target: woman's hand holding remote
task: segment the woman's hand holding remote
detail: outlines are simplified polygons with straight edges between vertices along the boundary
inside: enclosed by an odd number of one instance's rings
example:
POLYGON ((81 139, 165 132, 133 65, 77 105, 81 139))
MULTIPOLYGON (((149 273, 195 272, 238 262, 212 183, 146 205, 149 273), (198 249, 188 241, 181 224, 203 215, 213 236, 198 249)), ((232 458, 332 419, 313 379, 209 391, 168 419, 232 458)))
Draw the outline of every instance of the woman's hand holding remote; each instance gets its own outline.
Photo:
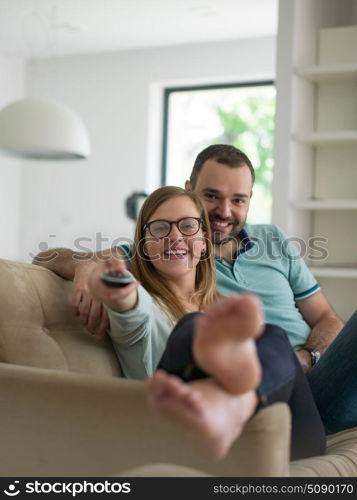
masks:
POLYGON ((137 289, 139 282, 132 278, 126 269, 125 261, 111 256, 111 258, 102 263, 97 264, 90 277, 88 283, 89 289, 93 297, 97 300, 105 304, 117 312, 125 312, 135 307, 137 300, 137 289))

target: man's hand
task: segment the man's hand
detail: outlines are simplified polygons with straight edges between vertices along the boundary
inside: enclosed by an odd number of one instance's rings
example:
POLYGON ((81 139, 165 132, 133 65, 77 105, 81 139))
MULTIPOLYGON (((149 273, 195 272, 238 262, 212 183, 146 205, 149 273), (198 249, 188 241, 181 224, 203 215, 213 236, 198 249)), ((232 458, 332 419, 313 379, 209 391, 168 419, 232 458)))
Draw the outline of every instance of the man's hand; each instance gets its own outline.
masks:
POLYGON ((311 369, 312 365, 312 361, 311 356, 309 352, 302 349, 303 350, 297 351, 295 353, 303 369, 304 373, 306 373, 311 369))
POLYGON ((79 317, 80 322, 85 326, 88 331, 100 338, 104 336, 109 326, 108 315, 100 300, 94 298, 88 287, 88 281, 91 274, 97 263, 116 257, 119 259, 126 260, 126 254, 119 247, 114 247, 97 252, 86 252, 78 253, 69 249, 59 248, 51 249, 47 251, 41 252, 33 259, 33 264, 39 265, 52 271, 64 278, 69 280, 73 280, 74 284, 72 295, 70 299, 70 307, 73 314, 79 317))
POLYGON ((97 266, 97 263, 91 260, 86 261, 79 261, 76 263, 72 296, 70 300, 70 307, 73 314, 79 317, 79 321, 90 333, 95 334, 98 338, 102 338, 105 334, 109 326, 109 321, 107 312, 100 301, 94 299, 90 292, 88 284, 89 279, 92 273, 97 266))

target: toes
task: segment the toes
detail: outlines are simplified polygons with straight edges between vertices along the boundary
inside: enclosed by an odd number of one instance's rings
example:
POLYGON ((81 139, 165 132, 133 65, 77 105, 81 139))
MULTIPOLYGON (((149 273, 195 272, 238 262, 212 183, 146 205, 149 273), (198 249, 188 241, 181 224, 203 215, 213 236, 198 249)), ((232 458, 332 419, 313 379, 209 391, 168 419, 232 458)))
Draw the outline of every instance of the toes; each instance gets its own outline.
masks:
POLYGON ((201 415, 203 410, 203 399, 202 394, 196 391, 192 390, 188 391, 184 399, 185 399, 185 404, 194 412, 198 415, 201 415))
POLYGON ((170 388, 172 384, 166 373, 162 370, 156 370, 151 377, 149 382, 149 386, 151 391, 155 397, 161 397, 165 395, 170 388))
POLYGON ((237 306, 241 297, 226 297, 209 308, 206 313, 206 324, 212 326, 219 324, 222 320, 226 321, 230 317, 234 317, 235 321, 237 321, 237 306))
POLYGON ((256 295, 249 293, 245 293, 239 297, 235 304, 235 312, 239 314, 244 318, 249 318, 254 316, 252 315, 257 315, 261 319, 263 316, 263 309, 261 301, 256 295))
POLYGON ((250 313, 253 309, 257 312, 261 311, 262 307, 261 302, 259 298, 253 294, 249 293, 243 293, 245 294, 234 296, 226 297, 215 304, 208 309, 207 314, 215 318, 220 317, 226 317, 227 315, 240 313, 243 314, 250 313))
POLYGON ((215 304, 209 307, 204 316, 197 318, 197 327, 200 332, 217 329, 225 331, 237 331, 237 336, 249 337, 258 335, 259 325, 263 324, 264 315, 260 299, 252 293, 246 293, 239 296, 234 296, 226 297, 215 304), (247 327, 246 335, 242 329, 247 327))
POLYGON ((188 390, 187 385, 182 382, 179 378, 173 375, 168 374, 163 370, 159 369, 155 371, 150 380, 149 386, 151 391, 155 397, 168 397, 166 396, 184 397, 188 390))
POLYGON ((183 405, 191 411, 197 414, 197 415, 202 413, 203 402, 202 395, 197 391, 193 389, 191 385, 182 381, 178 377, 168 374, 162 370, 157 370, 152 376, 149 382, 149 397, 151 404, 155 408, 162 408, 166 405, 178 404, 183 405))
POLYGON ((156 371, 149 380, 149 391, 152 396, 156 398, 160 397, 164 394, 165 390, 165 385, 160 375, 156 371))

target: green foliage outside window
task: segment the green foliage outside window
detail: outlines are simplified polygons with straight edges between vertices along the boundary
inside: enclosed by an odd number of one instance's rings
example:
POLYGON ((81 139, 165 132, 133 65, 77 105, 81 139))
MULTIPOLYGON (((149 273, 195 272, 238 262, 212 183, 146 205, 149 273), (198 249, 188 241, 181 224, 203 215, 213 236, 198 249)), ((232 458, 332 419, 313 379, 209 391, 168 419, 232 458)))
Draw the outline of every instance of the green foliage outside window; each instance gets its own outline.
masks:
POLYGON ((223 129, 221 134, 207 141, 203 147, 216 143, 230 144, 244 151, 250 159, 255 169, 256 179, 256 185, 260 185, 266 194, 270 192, 271 186, 273 162, 273 144, 274 130, 275 96, 270 96, 259 95, 257 96, 247 96, 235 102, 228 110, 216 104, 212 109, 217 116, 223 129))

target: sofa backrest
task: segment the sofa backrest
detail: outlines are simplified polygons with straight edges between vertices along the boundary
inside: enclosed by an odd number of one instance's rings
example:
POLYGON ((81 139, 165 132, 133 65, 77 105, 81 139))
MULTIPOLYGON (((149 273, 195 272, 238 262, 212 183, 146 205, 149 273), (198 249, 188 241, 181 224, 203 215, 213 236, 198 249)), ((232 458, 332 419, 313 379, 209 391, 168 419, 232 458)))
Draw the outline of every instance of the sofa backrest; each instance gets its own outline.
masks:
POLYGON ((98 339, 87 332, 69 310, 69 299, 71 291, 72 282, 65 280, 48 270, 38 266, 0 259, 0 362, 22 365, 107 376, 121 376, 120 366, 109 338, 98 339))

